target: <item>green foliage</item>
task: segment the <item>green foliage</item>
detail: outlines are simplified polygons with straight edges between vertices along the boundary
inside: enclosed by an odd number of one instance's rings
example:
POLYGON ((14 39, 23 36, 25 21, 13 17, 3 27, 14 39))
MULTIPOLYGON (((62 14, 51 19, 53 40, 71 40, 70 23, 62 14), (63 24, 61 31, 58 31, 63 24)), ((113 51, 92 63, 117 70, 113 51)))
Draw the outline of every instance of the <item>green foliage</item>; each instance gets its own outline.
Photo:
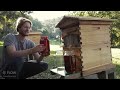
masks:
POLYGON ((56 39, 50 39, 50 44, 53 45, 60 45, 60 43, 61 45, 60 40, 56 39))
POLYGON ((45 58, 44 57, 44 61, 46 61, 48 63, 49 67, 47 68, 51 69, 55 67, 63 66, 64 65, 63 56, 61 55, 51 55, 49 56, 45 58))
POLYGON ((1 20, 0 25, 0 39, 5 35, 9 33, 16 33, 15 28, 15 22, 18 17, 24 17, 29 18, 28 14, 33 12, 29 11, 0 11, 0 22, 1 20))
POLYGON ((44 29, 41 30, 43 36, 48 36, 49 38, 49 34, 48 30, 44 29))
POLYGON ((116 70, 116 79, 120 79, 120 65, 116 65, 115 72, 116 70))
POLYGON ((0 46, 3 46, 3 43, 5 42, 0 41, 0 46))
POLYGON ((32 30, 34 31, 41 32, 43 36, 48 36, 50 40, 51 39, 56 39, 56 40, 60 39, 61 31, 59 30, 60 29, 55 27, 58 22, 60 21, 61 17, 55 18, 57 19, 53 19, 42 21, 37 20, 39 19, 33 19, 30 15, 29 17, 33 24, 32 30))
POLYGON ((60 36, 60 32, 62 32, 57 28, 55 28, 56 24, 58 23, 61 18, 55 18, 57 19, 46 20, 43 22, 43 26, 41 30, 43 34, 44 36, 44 34, 48 36, 50 40, 51 39, 56 39, 56 36, 60 36))
POLYGON ((34 31, 38 31, 43 27, 41 23, 38 19, 33 19, 31 20, 33 24, 32 30, 34 31))
POLYGON ((50 51, 50 55, 56 54, 56 51, 50 51))

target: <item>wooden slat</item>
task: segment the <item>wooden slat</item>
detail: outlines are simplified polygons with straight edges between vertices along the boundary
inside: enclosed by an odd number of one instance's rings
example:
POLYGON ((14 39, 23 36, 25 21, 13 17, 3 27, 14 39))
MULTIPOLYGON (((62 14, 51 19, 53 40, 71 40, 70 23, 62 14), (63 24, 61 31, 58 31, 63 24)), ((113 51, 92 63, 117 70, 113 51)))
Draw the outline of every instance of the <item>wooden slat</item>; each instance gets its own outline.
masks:
POLYGON ((96 42, 92 43, 88 43, 86 44, 82 43, 81 46, 81 48, 86 47, 90 47, 91 46, 93 47, 96 46, 94 47, 98 46, 98 48, 102 47, 98 45, 103 45, 104 46, 105 44, 105 47, 111 47, 111 43, 109 41, 107 42, 100 42, 94 43, 96 42))
POLYGON ((84 56, 82 60, 83 62, 83 66, 82 64, 83 68, 84 71, 84 69, 88 69, 98 66, 102 65, 101 66, 108 63, 112 63, 111 60, 110 56, 109 55, 105 57, 106 56, 102 57, 102 55, 100 59, 100 56, 97 54, 95 54, 94 58, 92 58, 89 56, 90 57, 85 57, 84 59, 84 56), (99 56, 96 56, 97 55, 99 56), (89 58, 89 59, 88 60, 88 58, 89 58), (94 59, 95 58, 97 59, 94 59))
POLYGON ((86 44, 95 43, 93 44, 98 43, 111 43, 110 33, 109 35, 109 33, 97 34, 93 33, 93 35, 91 31, 91 33, 86 33, 86 34, 81 32, 81 36, 80 34, 82 44, 86 44))
POLYGON ((62 38, 63 38, 70 34, 79 34, 79 26, 73 26, 75 27, 70 27, 66 29, 62 29, 62 38))
POLYGON ((80 34, 79 30, 74 30, 76 31, 66 32, 62 32, 62 37, 64 40, 64 36, 65 37, 72 34, 80 35, 80 34))
POLYGON ((93 32, 93 30, 109 30, 110 26, 111 25, 79 25, 80 31, 85 31, 89 32, 89 31, 93 32))
POLYGON ((101 27, 103 28, 99 27, 94 27, 90 28, 86 30, 87 29, 79 30, 80 31, 82 35, 95 35, 98 34, 96 35, 102 34, 106 34, 110 35, 110 30, 107 28, 105 28, 101 27), (99 28, 100 28, 100 29, 99 30, 99 28))
POLYGON ((81 36, 81 41, 83 45, 90 44, 95 43, 93 44, 98 43, 111 43, 110 33, 108 32, 110 32, 109 27, 110 26, 100 25, 82 25, 81 24, 79 32, 80 30, 81 33, 80 38, 81 36))
POLYGON ((111 40, 109 36, 101 35, 94 35, 92 36, 82 36, 81 40, 82 44, 82 45, 91 44, 96 44, 103 43, 104 44, 111 43, 111 41, 109 40, 111 40))
POLYGON ((39 35, 41 34, 30 34, 27 38, 33 41, 34 43, 39 44, 41 36, 39 35))
POLYGON ((107 63, 111 63, 111 57, 112 59, 110 48, 111 47, 105 44, 102 44, 98 45, 94 46, 96 45, 91 46, 93 45, 90 46, 86 45, 88 46, 83 46, 81 50, 82 52, 81 56, 84 58, 82 60, 83 62, 84 69, 90 68, 101 65, 107 63))
POLYGON ((61 24, 56 27, 59 27, 61 29, 70 28, 71 27, 78 26, 79 23, 78 22, 80 21, 72 19, 67 20, 67 19, 63 21, 65 22, 61 23, 59 23, 61 24))
POLYGON ((64 39, 64 46, 67 47, 80 47, 80 39, 79 35, 74 35, 73 34, 66 36, 64 39))
POLYGON ((87 20, 83 21, 79 21, 80 25, 109 25, 113 22, 109 21, 103 21, 93 20, 89 21, 91 20, 87 20))
POLYGON ((79 30, 79 26, 75 26, 73 27, 69 27, 65 29, 62 29, 62 32, 67 32, 68 33, 74 31, 79 30))
POLYGON ((116 68, 114 67, 116 66, 111 63, 106 63, 108 64, 101 65, 88 69, 84 69, 83 72, 83 76, 85 76, 93 74, 104 71, 108 70, 112 68, 116 68))

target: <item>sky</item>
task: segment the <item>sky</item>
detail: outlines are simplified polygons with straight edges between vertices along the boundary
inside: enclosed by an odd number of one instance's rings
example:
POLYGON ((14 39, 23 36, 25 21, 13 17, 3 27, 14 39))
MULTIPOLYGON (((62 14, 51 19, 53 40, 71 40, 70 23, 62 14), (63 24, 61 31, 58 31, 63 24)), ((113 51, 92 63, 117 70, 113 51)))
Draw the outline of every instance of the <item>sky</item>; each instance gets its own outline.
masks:
POLYGON ((55 18, 63 16, 68 14, 70 12, 68 11, 33 11, 33 13, 29 14, 35 19, 39 19, 37 20, 42 21, 55 18))

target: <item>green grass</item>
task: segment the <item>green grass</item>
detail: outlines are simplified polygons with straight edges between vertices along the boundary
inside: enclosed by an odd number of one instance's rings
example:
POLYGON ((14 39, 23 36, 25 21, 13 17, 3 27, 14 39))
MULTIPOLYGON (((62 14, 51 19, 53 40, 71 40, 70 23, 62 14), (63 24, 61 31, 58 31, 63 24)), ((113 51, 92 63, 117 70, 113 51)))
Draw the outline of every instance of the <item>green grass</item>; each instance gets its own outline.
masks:
POLYGON ((51 45, 60 45, 60 43, 61 45, 60 40, 59 40, 51 39, 53 40, 49 40, 51 45))
POLYGON ((4 46, 3 45, 4 42, 1 42, 0 40, 0 46, 4 46))
POLYGON ((116 66, 115 70, 116 78, 116 79, 120 79, 120 49, 116 48, 115 48, 111 50, 112 52, 112 60, 113 64, 117 65, 116 66))
POLYGON ((49 69, 47 70, 51 69, 55 67, 63 66, 64 64, 63 60, 63 56, 61 55, 51 55, 49 56, 44 58, 44 61, 48 63, 49 67, 48 66, 49 69))
POLYGON ((120 65, 116 65, 115 71, 116 75, 116 79, 120 79, 120 65))
POLYGON ((56 51, 50 51, 51 56, 52 55, 56 54, 56 51))
POLYGON ((118 59, 119 58, 115 59, 117 58, 112 58, 112 60, 113 64, 117 67, 115 69, 116 79, 120 79, 120 58, 118 59))

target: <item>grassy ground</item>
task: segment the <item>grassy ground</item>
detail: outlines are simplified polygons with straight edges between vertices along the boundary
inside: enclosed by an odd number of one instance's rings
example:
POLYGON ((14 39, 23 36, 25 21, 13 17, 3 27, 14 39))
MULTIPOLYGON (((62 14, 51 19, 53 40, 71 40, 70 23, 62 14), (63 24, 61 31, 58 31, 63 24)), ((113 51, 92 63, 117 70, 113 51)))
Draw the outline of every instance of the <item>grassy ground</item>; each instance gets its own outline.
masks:
POLYGON ((115 48, 111 50, 112 52, 112 60, 113 64, 117 65, 116 66, 115 70, 116 72, 116 79, 120 79, 120 49, 116 48, 115 48))
POLYGON ((60 45, 60 43, 61 45, 60 40, 52 39, 53 40, 49 40, 51 45, 60 45))

